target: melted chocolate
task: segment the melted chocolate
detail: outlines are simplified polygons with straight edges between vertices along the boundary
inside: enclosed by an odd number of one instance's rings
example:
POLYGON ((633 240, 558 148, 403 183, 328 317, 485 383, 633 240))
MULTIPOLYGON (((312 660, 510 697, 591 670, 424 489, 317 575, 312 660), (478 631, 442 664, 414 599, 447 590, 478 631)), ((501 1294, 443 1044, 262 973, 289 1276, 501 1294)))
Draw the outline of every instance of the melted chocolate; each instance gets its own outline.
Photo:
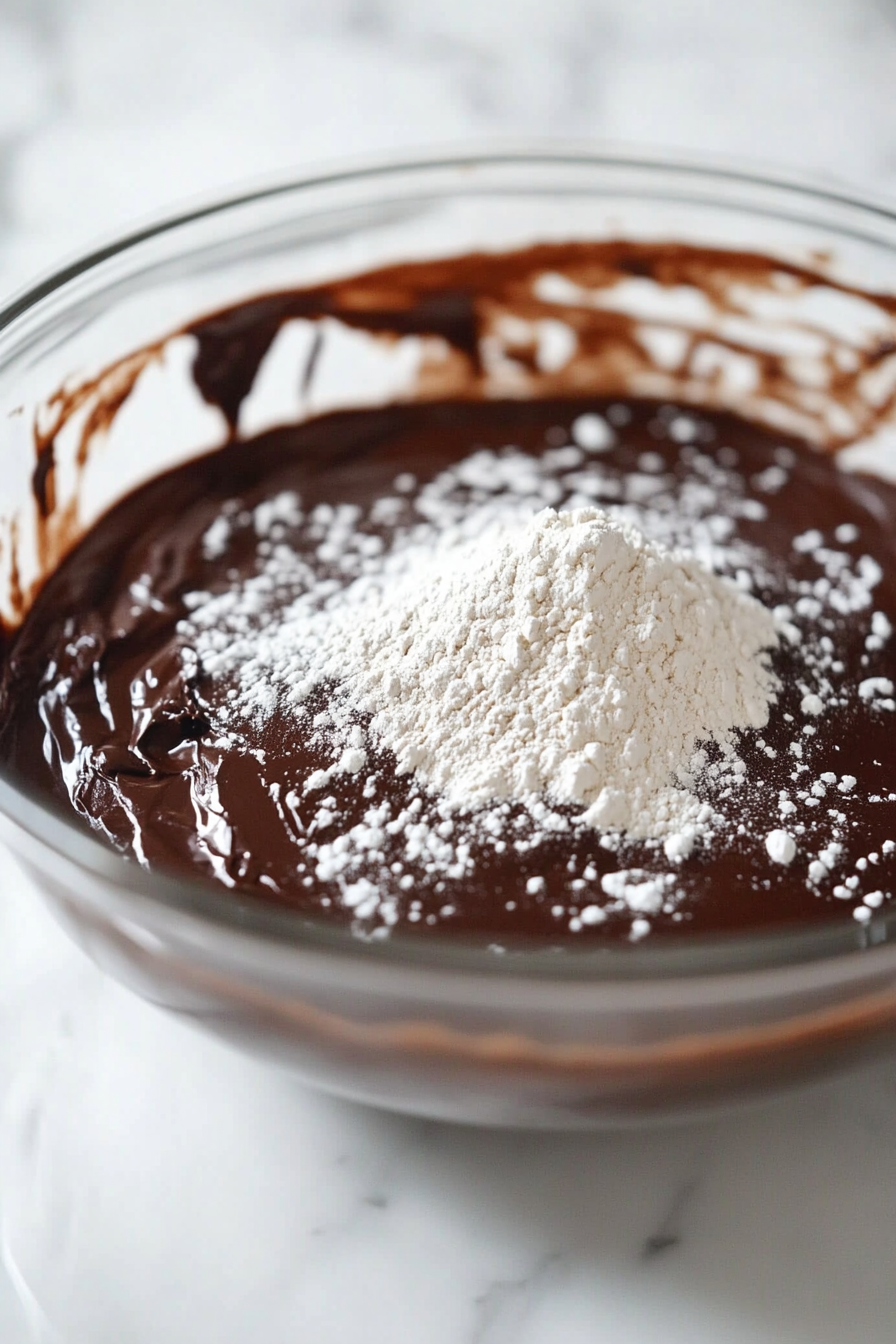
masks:
MULTIPOLYGON (((152 481, 110 511, 51 576, 7 652, 0 704, 0 758, 7 770, 58 801, 116 846, 150 866, 203 875, 245 892, 338 922, 352 921, 333 884, 317 876, 303 853, 317 804, 286 809, 281 799, 328 760, 299 720, 280 708, 257 735, 264 758, 219 745, 228 717, 228 684, 186 666, 176 623, 186 615, 185 593, 225 590, 235 576, 255 573, 257 537, 251 528, 236 530, 225 554, 213 559, 203 552, 202 536, 232 500, 246 511, 285 490, 297 491, 307 514, 317 503, 361 505, 392 493, 397 472, 411 472, 421 485, 480 446, 500 450, 509 443, 537 457, 570 440, 570 425, 581 412, 608 411, 606 400, 437 401, 339 414, 230 445, 152 481), (152 600, 134 601, 141 584, 152 600)), ((774 660, 783 688, 766 729, 741 740, 749 785, 712 802, 730 821, 724 839, 693 853, 675 873, 682 900, 652 920, 652 937, 744 930, 850 917, 828 881, 819 891, 806 885, 807 860, 830 841, 833 811, 842 812, 843 873, 871 851, 880 856, 866 889, 896 890, 896 858, 883 843, 896 833, 896 802, 886 800, 896 774, 896 714, 872 710, 855 695, 825 713, 805 748, 812 761, 805 786, 826 772, 857 777, 852 794, 829 790, 814 808, 800 808, 799 859, 788 867, 770 863, 764 841, 777 819, 778 791, 795 791, 792 743, 803 727, 798 655, 784 642, 774 660)), ((896 489, 839 471, 833 458, 727 414, 703 415, 700 456, 724 463, 747 483, 780 460, 782 443, 791 455, 785 484, 760 496, 768 515, 736 518, 736 535, 765 556, 771 579, 757 594, 768 606, 789 600, 786 578, 817 578, 817 564, 792 548, 794 534, 816 527, 829 539, 841 524, 855 523, 858 536, 838 549, 875 558, 885 576, 874 591, 874 607, 896 623, 896 489)), ((410 892, 389 869, 401 856, 400 837, 388 840, 380 881, 395 899, 399 925, 412 929, 427 925, 487 942, 523 937, 556 944, 567 927, 552 911, 589 903, 570 880, 591 865, 599 876, 623 867, 668 872, 663 852, 632 841, 607 852, 595 831, 547 835, 531 853, 499 852, 485 838, 474 848, 472 873, 445 886, 416 864, 410 892), (528 893, 526 881, 543 876, 544 890, 528 893), (416 922, 407 923, 412 901, 419 902, 416 922)), ((695 478, 695 450, 670 438, 668 410, 654 403, 628 401, 615 448, 600 455, 601 471, 624 480, 652 453, 655 467, 678 490, 695 478)), ((234 416, 277 321, 245 315, 248 335, 241 344, 226 325, 205 327, 196 374, 204 391, 234 416)), ((888 648, 866 652, 867 612, 860 619, 844 616, 836 635, 845 686, 893 672, 888 648)), ((382 751, 372 762, 377 800, 401 806, 417 791, 412 778, 396 776, 390 755, 382 751)), ((372 805, 353 776, 332 785, 344 832, 372 805)), ((632 919, 621 914, 575 933, 576 942, 629 937, 632 919)), ((284 527, 280 540, 313 559, 316 543, 298 525, 284 527)), ((463 329, 459 303, 449 319, 463 329)))

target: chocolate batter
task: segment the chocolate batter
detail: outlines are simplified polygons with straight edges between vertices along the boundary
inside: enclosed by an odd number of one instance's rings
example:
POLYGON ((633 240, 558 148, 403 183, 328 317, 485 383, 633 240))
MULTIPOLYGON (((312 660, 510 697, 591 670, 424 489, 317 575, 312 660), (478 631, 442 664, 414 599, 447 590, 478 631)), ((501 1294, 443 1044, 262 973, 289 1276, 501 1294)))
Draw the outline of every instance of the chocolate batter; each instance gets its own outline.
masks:
MULTIPOLYGON (((259 563, 251 510, 287 490, 301 496, 304 521, 319 503, 359 505, 395 495, 395 476, 412 472, 419 489, 475 448, 515 449, 540 459, 571 443, 577 416, 599 412, 617 422, 616 445, 600 454, 601 473, 621 483, 653 476, 673 501, 714 463, 765 509, 745 509, 733 522, 737 540, 760 556, 766 584, 755 593, 768 606, 792 600, 792 579, 817 579, 816 561, 792 546, 794 535, 809 529, 854 538, 835 547, 846 556, 871 555, 885 575, 874 589, 874 606, 896 626, 896 489, 840 472, 832 457, 724 414, 700 415, 683 443, 674 409, 650 401, 560 400, 431 403, 335 414, 227 447, 154 480, 107 514, 49 580, 4 657, 0 756, 7 771, 57 799, 121 850, 149 866, 202 874, 258 897, 346 924, 354 919, 332 882, 318 876, 306 852, 320 800, 302 796, 302 780, 329 763, 323 748, 288 710, 278 709, 255 741, 263 756, 219 744, 233 725, 226 678, 211 678, 185 661, 177 622, 188 615, 187 593, 225 591, 235 578, 256 572, 259 563), (202 538, 223 512, 235 520, 226 549, 210 558, 202 538), (293 790, 300 801, 291 809, 282 801, 293 790)), ((725 839, 695 850, 675 871, 676 900, 651 920, 654 939, 849 917, 831 882, 807 884, 807 859, 829 843, 833 826, 841 839, 843 873, 872 852, 873 888, 896 888, 896 857, 885 843, 896 834, 896 716, 851 695, 823 715, 805 748, 812 765, 795 784, 792 744, 805 723, 797 652, 784 641, 773 660, 783 688, 767 728, 741 741, 749 783, 728 797, 706 794, 726 820, 725 839), (858 781, 847 794, 835 786, 798 814, 800 860, 786 866, 770 862, 764 837, 778 822, 777 799, 826 775, 858 781)), ((595 831, 577 830, 546 836, 525 854, 474 838, 472 871, 460 881, 447 881, 403 860, 402 836, 388 837, 375 881, 394 901, 400 927, 436 929, 497 943, 523 937, 552 942, 629 938, 631 912, 611 912, 605 923, 568 933, 568 914, 587 904, 602 875, 623 868, 669 872, 662 848, 627 841, 608 851, 595 831), (527 878, 545 877, 543 889, 527 893, 527 878), (591 866, 588 891, 571 883, 591 866)), ((367 809, 387 799, 396 811, 418 792, 412 777, 396 778, 393 761, 382 752, 363 774, 333 781, 334 835, 361 821, 367 809)), ((866 650, 868 611, 843 617, 835 633, 843 686, 888 674, 893 664, 888 648, 866 650)), ((318 566, 317 541, 306 521, 278 524, 276 539, 318 566)), ((560 459, 555 478, 568 481, 572 453, 560 459)), ((388 541, 391 528, 382 522, 371 529, 388 541)))

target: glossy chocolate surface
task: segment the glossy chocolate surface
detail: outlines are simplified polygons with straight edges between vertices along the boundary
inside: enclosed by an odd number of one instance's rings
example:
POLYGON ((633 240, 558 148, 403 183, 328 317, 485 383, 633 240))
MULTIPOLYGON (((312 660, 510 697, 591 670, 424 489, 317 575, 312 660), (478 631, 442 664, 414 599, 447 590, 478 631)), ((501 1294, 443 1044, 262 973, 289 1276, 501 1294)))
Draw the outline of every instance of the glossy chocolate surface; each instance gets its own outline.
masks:
MULTIPOLYGON (((838 547, 847 555, 873 557, 883 573, 873 604, 896 625, 896 489, 839 470, 833 457, 724 413, 705 413, 697 419, 699 449, 670 435, 673 409, 651 401, 567 397, 526 400, 443 400, 334 414, 229 445, 150 482, 107 514, 52 576, 5 653, 0 758, 8 772, 56 798, 108 841, 149 866, 196 874, 336 922, 353 920, 331 882, 317 878, 303 855, 316 804, 284 809, 281 798, 326 762, 299 721, 282 709, 268 722, 255 743, 264 756, 214 745, 231 720, 226 681, 185 668, 177 627, 189 591, 218 591, 257 566, 256 535, 238 528, 222 557, 204 557, 200 539, 225 506, 248 510, 286 489, 300 494, 306 514, 318 503, 361 505, 394 493, 395 475, 413 472, 419 487, 478 448, 517 449, 539 458, 572 441, 572 424, 582 413, 604 412, 618 423, 615 446, 600 455, 601 472, 624 483, 646 462, 672 499, 712 463, 742 481, 744 496, 760 499, 766 516, 739 516, 732 522, 738 539, 761 555, 769 580, 756 594, 769 606, 788 600, 793 578, 817 579, 817 564, 792 546, 794 535, 814 528, 830 539, 845 523, 856 526, 856 538, 838 547), (774 491, 753 488, 758 477, 779 462, 785 449, 787 481, 774 491), (148 583, 152 601, 134 605, 131 585, 148 583)), ((896 717, 850 696, 824 713, 806 747, 806 785, 828 773, 858 781, 849 794, 827 789, 814 808, 799 809, 799 857, 789 866, 770 863, 764 837, 779 821, 778 791, 795 789, 792 743, 802 727, 799 657, 784 641, 773 658, 783 688, 766 729, 739 742, 749 779, 742 790, 710 799, 727 823, 712 845, 697 848, 677 869, 675 907, 652 918, 651 938, 752 930, 851 915, 831 885, 807 883, 807 863, 838 828, 845 874, 860 857, 875 852, 873 886, 896 890, 896 856, 883 848, 896 831, 896 802, 887 798, 896 776, 896 717)), ((522 936, 549 943, 629 938, 632 919, 621 914, 571 935, 555 910, 574 911, 589 899, 570 882, 590 866, 596 890, 603 874, 625 867, 658 874, 671 868, 661 849, 625 840, 609 851, 592 830, 545 836, 535 850, 497 852, 484 836, 469 875, 448 885, 411 865, 412 889, 387 876, 391 859, 401 860, 401 837, 389 838, 379 882, 393 882, 400 927, 494 942, 522 936), (526 892, 531 876, 544 877, 543 891, 526 892), (406 923, 412 900, 418 916, 406 923)), ((844 686, 893 672, 891 653, 865 649, 868 614, 845 616, 834 633, 844 686)), ((373 758, 374 798, 397 806, 417 792, 413 779, 396 777, 388 752, 373 758)), ((353 776, 333 785, 342 830, 360 820, 371 803, 353 776)), ((225 403, 222 359, 214 384, 212 345, 202 344, 197 376, 209 397, 225 403)), ((304 524, 287 528, 279 540, 315 560, 315 541, 304 524)), ((226 409, 237 408, 247 385, 243 368, 226 409)))

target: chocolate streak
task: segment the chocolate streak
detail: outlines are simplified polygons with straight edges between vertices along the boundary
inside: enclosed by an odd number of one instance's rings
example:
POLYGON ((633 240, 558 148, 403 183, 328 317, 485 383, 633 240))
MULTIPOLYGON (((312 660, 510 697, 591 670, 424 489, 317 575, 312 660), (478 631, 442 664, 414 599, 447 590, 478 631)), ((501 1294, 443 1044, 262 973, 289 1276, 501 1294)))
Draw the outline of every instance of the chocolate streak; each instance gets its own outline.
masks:
MULTIPOLYGON (((190 322, 166 339, 186 334, 198 338, 193 379, 205 399, 221 410, 235 438, 240 406, 248 395, 261 362, 283 324, 292 319, 331 319, 389 342, 408 335, 436 339, 444 348, 427 356, 408 399, 657 395, 695 406, 733 410, 764 423, 772 413, 776 424, 833 451, 896 417, 896 376, 885 380, 889 390, 869 400, 864 391, 864 378, 885 366, 896 373, 896 297, 858 288, 804 265, 756 253, 665 242, 610 241, 539 244, 507 253, 475 253, 453 258, 389 266, 322 285, 262 295, 190 322), (839 342, 822 323, 789 323, 823 344, 824 394, 801 386, 785 353, 742 340, 726 321, 750 316, 749 296, 809 295, 820 289, 870 304, 893 320, 893 332, 858 347, 847 338, 839 342), (686 291, 703 297, 713 320, 690 325, 679 357, 659 368, 638 319, 612 307, 612 292, 621 281, 650 281, 662 291, 686 291), (523 334, 515 340, 500 328, 504 317, 535 323, 548 319, 562 322, 575 333, 578 348, 558 370, 540 367, 535 340, 523 334), (756 383, 748 395, 731 391, 720 371, 697 371, 693 357, 707 342, 755 365, 756 383), (485 365, 483 346, 499 332, 502 346, 523 381, 507 390, 485 365), (539 283, 548 275, 566 287, 561 302, 539 283), (844 413, 833 421, 819 410, 819 401, 844 413)), ((15 621, 24 615, 41 585, 80 538, 76 495, 57 502, 55 482, 59 435, 76 413, 85 412, 74 463, 76 478, 83 472, 93 441, 107 429, 147 365, 163 353, 165 339, 118 359, 89 380, 59 389, 34 427, 35 463, 33 478, 40 577, 23 592, 15 621)), ((317 340, 302 378, 307 391, 321 347, 317 340)))
MULTIPOLYGON (((633 375, 656 372, 656 362, 639 335, 640 322, 628 314, 596 308, 590 296, 608 292, 625 279, 647 280, 666 291, 684 288, 703 294, 717 316, 747 313, 745 294, 760 291, 806 291, 819 287, 874 303, 884 312, 896 316, 896 297, 870 294, 802 266, 748 252, 697 247, 679 243, 640 243, 618 240, 539 245, 504 254, 476 253, 456 258, 387 267, 325 286, 265 295, 203 318, 184 329, 200 339, 193 377, 206 400, 220 408, 233 428, 261 362, 282 325, 290 319, 334 318, 348 326, 392 338, 404 335, 439 337, 467 361, 459 380, 455 364, 449 375, 450 390, 466 398, 488 394, 481 347, 503 313, 532 322, 553 318, 572 326, 579 344, 573 360, 558 371, 539 370, 534 345, 523 338, 511 353, 531 377, 530 395, 589 393, 607 395, 630 393, 633 375), (590 293, 578 302, 569 288, 562 302, 552 301, 539 281, 547 274, 590 293)), ((758 362, 760 394, 785 406, 799 404, 786 353, 768 351, 697 323, 675 365, 683 378, 698 343, 709 339, 758 362)), ((872 410, 859 391, 860 377, 896 352, 894 340, 880 339, 864 355, 859 368, 842 368, 832 359, 827 368, 833 398, 857 417, 863 433, 896 408, 896 389, 872 410)), ((438 395, 450 391, 436 375, 434 379, 438 395)), ((829 446, 838 447, 848 438, 833 436, 829 446)))

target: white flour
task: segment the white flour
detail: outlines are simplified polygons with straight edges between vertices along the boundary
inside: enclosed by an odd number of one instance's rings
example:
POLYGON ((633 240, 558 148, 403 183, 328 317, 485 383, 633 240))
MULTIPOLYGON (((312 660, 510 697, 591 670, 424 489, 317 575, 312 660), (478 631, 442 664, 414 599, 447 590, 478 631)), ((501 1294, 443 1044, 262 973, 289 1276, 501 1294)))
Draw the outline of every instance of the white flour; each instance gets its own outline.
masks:
POLYGON ((414 771, 421 782, 460 809, 502 799, 525 800, 537 796, 582 807, 586 824, 639 837, 658 837, 703 823, 709 812, 685 786, 690 758, 701 739, 729 748, 732 729, 764 727, 775 685, 763 652, 778 642, 774 618, 757 600, 704 569, 695 559, 648 541, 631 525, 594 508, 560 513, 550 509, 511 529, 496 528, 452 550, 421 545, 407 576, 391 585, 364 586, 360 602, 350 593, 313 619, 282 623, 271 641, 269 674, 277 680, 340 681, 347 701, 372 717, 370 730, 378 744, 395 752, 400 772, 414 771))

